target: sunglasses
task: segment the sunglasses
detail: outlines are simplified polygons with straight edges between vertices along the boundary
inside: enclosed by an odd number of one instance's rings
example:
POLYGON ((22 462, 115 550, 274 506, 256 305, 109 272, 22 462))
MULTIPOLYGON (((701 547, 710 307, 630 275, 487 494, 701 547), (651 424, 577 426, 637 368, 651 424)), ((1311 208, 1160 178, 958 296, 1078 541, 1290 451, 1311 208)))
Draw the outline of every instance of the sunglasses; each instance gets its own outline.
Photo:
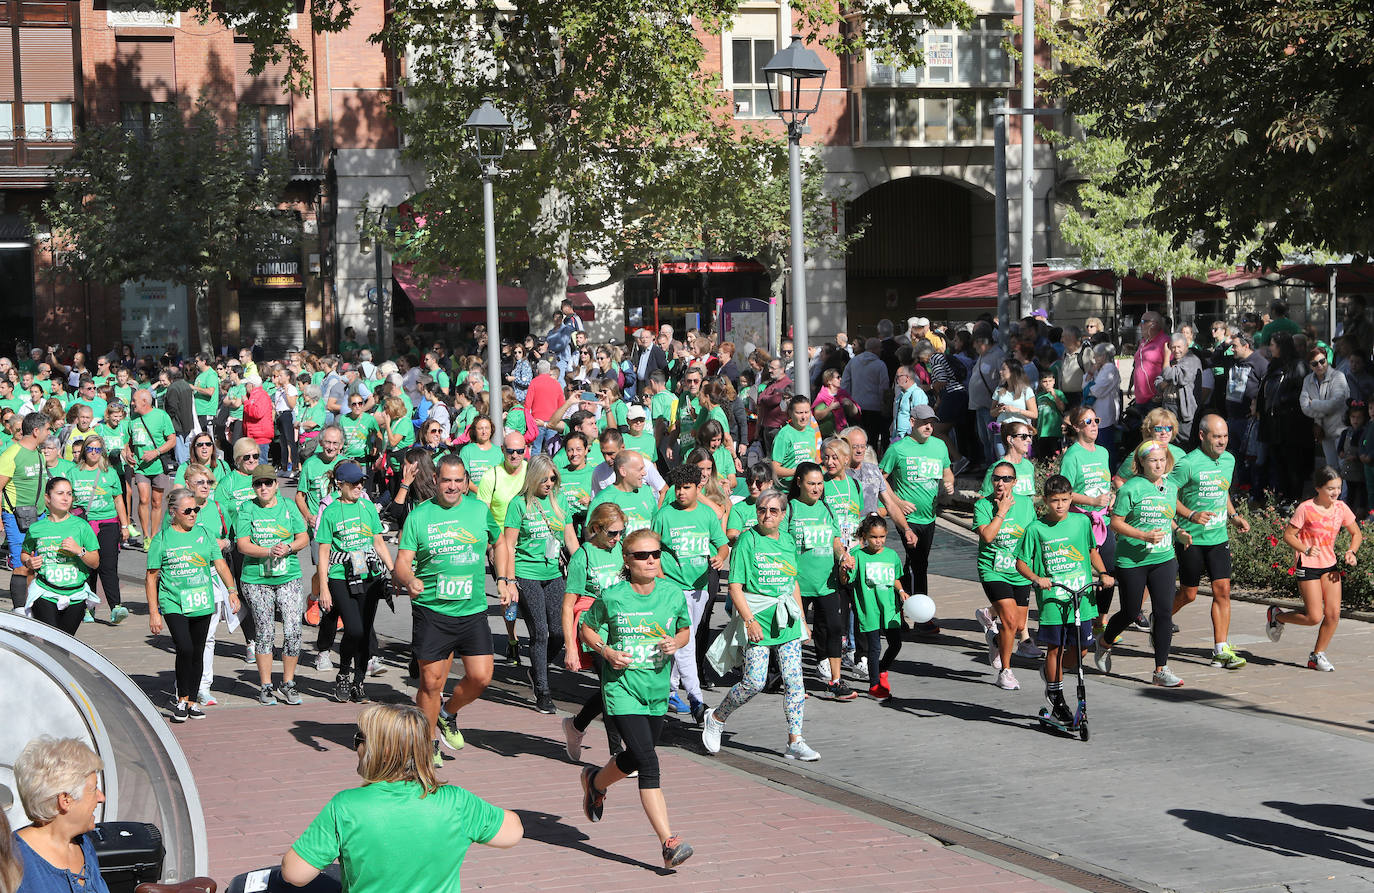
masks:
POLYGON ((1009 436, 1013 439, 1032 439, 1033 435, 1029 433, 1016 433, 1009 436))
POLYGON ((1321 367, 1327 365, 1326 360, 1322 359, 1315 359, 1311 361, 1311 365, 1315 367, 1321 367))
POLYGON ((1017 479, 1016 475, 992 475, 991 480, 995 482, 1013 482, 1017 479))
POLYGON ((1081 424, 1085 425, 1095 425, 1099 424, 1099 419, 1093 418, 1091 419, 1083 419, 1081 424))
POLYGON ((504 452, 508 455, 514 456, 515 455, 523 455, 525 451, 523 448, 504 448, 504 452))
POLYGON ((784 512, 782 508, 774 506, 768 507, 759 507, 757 510, 757 514, 762 515, 767 515, 776 514, 780 515, 784 512))
POLYGON ((191 486, 212 485, 216 482, 212 479, 207 479, 201 478, 189 482, 191 486))
POLYGON ((613 539, 621 537, 625 531, 624 527, 617 529, 609 529, 605 531, 605 535, 609 538, 613 539))
POLYGON ((350 401, 349 406, 363 406, 365 405, 364 401, 350 401))
POLYGON ((104 451, 103 447, 97 446, 89 446, 83 448, 83 452, 88 453, 103 453, 104 451))
POLYGON ((1167 433, 1174 431, 1173 426, 1163 426, 1157 425, 1152 428, 1154 433, 1167 433))
POLYGON ((356 731, 353 736, 353 748, 355 750, 366 742, 366 736, 360 731, 356 731))
POLYGON ((196 516, 201 511, 201 507, 192 507, 179 510, 180 514, 184 516, 196 516))
POLYGON ((276 486, 278 482, 275 480, 254 480, 251 485, 255 488, 262 486, 276 486))
POLYGON ((631 558, 642 561, 647 560, 659 560, 661 555, 661 549, 653 550, 638 550, 627 553, 631 558))

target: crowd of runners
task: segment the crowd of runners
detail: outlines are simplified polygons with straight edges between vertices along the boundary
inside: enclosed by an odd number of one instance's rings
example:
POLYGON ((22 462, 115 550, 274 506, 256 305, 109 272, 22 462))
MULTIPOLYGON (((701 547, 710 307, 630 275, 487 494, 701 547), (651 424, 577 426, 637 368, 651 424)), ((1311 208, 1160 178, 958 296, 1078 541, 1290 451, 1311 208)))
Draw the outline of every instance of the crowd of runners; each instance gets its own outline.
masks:
MULTIPOLYGON (((764 345, 721 343, 704 332, 637 331, 630 346, 592 343, 568 305, 548 335, 501 344, 503 382, 485 380, 487 335, 480 327, 459 344, 407 342, 384 361, 349 333, 339 355, 264 358, 259 351, 140 360, 129 350, 96 357, 39 347, 17 361, 0 357, 0 483, 14 607, 73 636, 102 609, 116 625, 129 617, 117 573, 120 551, 145 551, 149 630, 171 636, 176 656, 172 722, 200 719, 213 704, 215 641, 241 636, 261 705, 301 703, 294 675, 303 656, 335 675, 335 700, 365 703, 367 677, 380 671, 375 623, 380 603, 409 598, 411 667, 433 767, 464 745, 460 712, 489 686, 496 657, 527 669, 533 709, 555 715, 552 678, 592 671, 601 685, 562 726, 569 759, 581 764, 584 735, 602 717, 613 759, 580 774, 584 814, 599 821, 611 786, 632 776, 669 868, 693 852, 672 830, 655 749, 669 713, 698 725, 705 751, 718 753, 730 717, 761 692, 780 691, 788 760, 820 759, 802 735, 808 684, 828 700, 889 699, 904 682, 892 674, 904 637, 938 634, 938 622, 907 623, 902 604, 927 593, 938 507, 953 496, 957 474, 979 489, 972 509, 991 682, 1016 691, 1013 659, 1041 668, 1048 711, 1067 723, 1062 674, 1085 658, 1110 674, 1113 650, 1130 626, 1151 636, 1155 686, 1183 685, 1169 661, 1175 616, 1210 582, 1214 667, 1245 667, 1230 638, 1230 530, 1249 528, 1237 507, 1239 471, 1279 474, 1260 420, 1276 410, 1268 369, 1305 354, 1300 407, 1319 422, 1351 398, 1324 344, 1297 347, 1285 314, 1214 327, 1211 349, 1147 312, 1134 348, 1115 346, 1099 321, 1056 328, 1040 313, 999 330, 989 318, 956 329, 913 317, 901 336, 886 321, 861 345, 839 336, 814 351, 808 397, 796 393, 791 341, 772 357, 764 345), (499 601, 505 633, 493 636, 488 605, 499 601), (1259 338, 1272 345, 1273 365, 1254 363, 1259 338), (1124 391, 1117 357, 1134 357, 1124 391)), ((1293 551, 1301 610, 1269 610, 1265 631, 1275 641, 1289 624, 1319 628, 1307 666, 1324 671, 1340 608, 1341 567, 1355 564, 1360 534, 1339 438, 1323 466, 1309 442, 1307 484, 1277 548, 1293 551), (1342 528, 1351 535, 1343 555, 1333 547, 1342 528)))

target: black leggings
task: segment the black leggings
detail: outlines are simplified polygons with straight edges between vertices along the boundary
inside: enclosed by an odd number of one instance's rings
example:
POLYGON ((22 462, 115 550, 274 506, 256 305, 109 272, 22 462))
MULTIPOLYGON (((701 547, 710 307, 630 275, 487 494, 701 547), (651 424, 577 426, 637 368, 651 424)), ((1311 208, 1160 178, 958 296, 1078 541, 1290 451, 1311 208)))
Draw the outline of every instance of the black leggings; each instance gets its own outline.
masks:
POLYGON ((92 577, 98 577, 106 602, 111 609, 121 604, 121 597, 118 571, 119 549, 121 537, 121 529, 117 519, 106 522, 100 522, 96 532, 99 545, 100 562, 97 571, 93 572, 92 577))
POLYGON ((719 591, 719 574, 711 570, 708 574, 706 593, 707 597, 694 633, 696 665, 699 679, 704 682, 706 673, 709 668, 706 655, 710 641, 710 627, 714 605, 720 600, 719 591))
POLYGON ((288 467, 299 473, 299 444, 296 435, 293 413, 289 411, 277 412, 275 417, 279 455, 279 461, 284 467, 288 467))
POLYGON ((1167 666, 1172 637, 1172 611, 1176 592, 1177 560, 1171 557, 1168 561, 1147 566, 1117 569, 1121 595, 1121 609, 1109 619, 1104 634, 1106 642, 1111 643, 1126 629, 1142 609, 1144 594, 1147 588, 1150 594, 1155 665, 1159 667, 1167 666))
POLYGON ((655 748, 661 734, 666 718, 662 715, 618 715, 609 717, 618 731, 626 749, 613 760, 618 768, 627 775, 638 770, 638 789, 657 789, 661 787, 659 762, 655 748))
POLYGON ((935 524, 932 522, 924 525, 909 525, 917 538, 916 546, 906 546, 906 569, 903 582, 907 592, 913 594, 928 594, 928 582, 927 571, 929 555, 932 547, 935 524))
MULTIPOLYGON (((326 614, 336 614, 343 620, 343 635, 340 648, 339 678, 347 677, 351 665, 353 669, 352 680, 354 684, 361 684, 365 677, 375 638, 374 624, 376 612, 384 591, 385 579, 377 576, 362 596, 350 595, 346 580, 329 579, 328 586, 334 609, 326 614)), ((321 617, 322 632, 328 618, 321 617)))
MULTIPOLYGON (((1116 533, 1109 528, 1105 534, 1104 541, 1098 548, 1099 553, 1106 571, 1109 575, 1116 576, 1115 562, 1116 552, 1116 533)), ((1110 610, 1114 592, 1116 587, 1105 587, 1099 586, 1096 599, 1097 610, 1100 617, 1106 618, 1110 610)))
POLYGON ((870 687, 878 685, 881 680, 880 673, 889 671, 902 647, 902 628, 891 628, 884 630, 874 630, 864 633, 867 641, 869 683, 870 687), (887 643, 886 651, 882 652, 881 661, 878 657, 884 636, 887 643))
POLYGON ((175 652, 175 667, 176 693, 178 698, 193 697, 197 694, 203 671, 204 650, 211 624, 215 617, 213 613, 195 617, 174 613, 163 613, 163 617, 166 628, 173 641, 175 652))
POLYGON ((815 651, 818 660, 828 658, 840 658, 842 651, 844 629, 841 624, 840 595, 833 592, 827 595, 808 597, 803 598, 804 607, 814 605, 813 626, 813 636, 815 651))
POLYGON ((531 639, 530 658, 534 690, 537 695, 549 693, 548 672, 548 653, 562 648, 562 608, 566 579, 560 577, 550 580, 542 581, 521 579, 517 581, 519 596, 518 606, 531 639))
MULTIPOLYGON (((614 757, 625 749, 612 718, 604 715, 604 697, 598 681, 598 687, 573 718, 573 725, 580 732, 584 732, 597 717, 601 716, 606 726, 609 750, 614 757)), ((593 659, 598 680, 601 674, 601 658, 594 654, 593 659)))
POLYGON ((56 602, 48 599, 37 599, 31 606, 32 617, 69 635, 74 636, 81 625, 85 614, 85 602, 81 600, 71 602, 67 608, 59 611, 56 602))

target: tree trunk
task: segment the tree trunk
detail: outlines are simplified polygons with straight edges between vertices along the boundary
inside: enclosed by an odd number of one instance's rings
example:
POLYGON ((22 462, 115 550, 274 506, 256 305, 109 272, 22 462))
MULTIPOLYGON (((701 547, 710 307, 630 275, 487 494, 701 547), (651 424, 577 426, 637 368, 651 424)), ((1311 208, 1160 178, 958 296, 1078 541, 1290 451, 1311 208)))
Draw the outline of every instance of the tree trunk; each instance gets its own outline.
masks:
POLYGON ((552 247, 547 257, 532 257, 526 269, 524 281, 530 300, 528 309, 531 333, 546 333, 551 326, 553 316, 567 293, 570 202, 568 196, 556 187, 550 186, 541 197, 539 215, 535 225, 536 232, 542 236, 547 234, 548 242, 552 247))
POLYGON ((210 308, 209 293, 210 285, 208 281, 202 280, 191 284, 189 288, 194 296, 194 303, 201 351, 214 356, 215 352, 212 331, 210 324, 210 308))
POLYGON ((767 347, 771 356, 776 357, 780 356, 780 343, 782 339, 782 303, 788 270, 785 256, 773 246, 757 254, 757 258, 767 269, 769 277, 769 296, 770 304, 768 342, 767 347))

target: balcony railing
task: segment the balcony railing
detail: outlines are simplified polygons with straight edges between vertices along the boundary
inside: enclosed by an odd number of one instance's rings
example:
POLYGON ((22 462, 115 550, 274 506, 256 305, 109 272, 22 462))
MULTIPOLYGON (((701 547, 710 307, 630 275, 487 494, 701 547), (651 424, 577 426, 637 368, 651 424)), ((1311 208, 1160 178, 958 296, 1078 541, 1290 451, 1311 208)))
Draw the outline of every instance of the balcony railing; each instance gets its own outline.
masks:
POLYGON ((268 160, 285 159, 289 174, 294 177, 315 177, 324 175, 328 153, 326 132, 319 128, 307 128, 288 131, 275 130, 249 131, 248 135, 253 165, 261 168, 268 160))

